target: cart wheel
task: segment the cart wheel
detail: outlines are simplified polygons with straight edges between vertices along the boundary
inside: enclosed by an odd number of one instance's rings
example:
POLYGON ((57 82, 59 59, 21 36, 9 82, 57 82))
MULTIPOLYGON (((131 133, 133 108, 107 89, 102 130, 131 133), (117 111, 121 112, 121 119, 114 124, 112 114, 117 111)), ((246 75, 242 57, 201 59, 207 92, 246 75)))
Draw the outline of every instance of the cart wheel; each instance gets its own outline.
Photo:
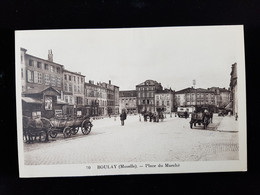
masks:
POLYGON ((57 134, 57 132, 53 130, 51 130, 50 129, 49 134, 51 138, 56 138, 57 134))
POLYGON ((41 131, 39 137, 40 142, 45 142, 47 139, 47 133, 45 131, 41 131))
POLYGON ((71 136, 71 128, 69 127, 65 127, 63 131, 63 134, 65 138, 67 138, 71 136))
POLYGON ((79 129, 79 127, 75 127, 71 128, 71 133, 72 135, 76 135, 78 133, 79 129))
POLYGON ((87 121, 83 121, 81 128, 81 130, 84 135, 88 135, 90 133, 92 126, 91 122, 87 121))

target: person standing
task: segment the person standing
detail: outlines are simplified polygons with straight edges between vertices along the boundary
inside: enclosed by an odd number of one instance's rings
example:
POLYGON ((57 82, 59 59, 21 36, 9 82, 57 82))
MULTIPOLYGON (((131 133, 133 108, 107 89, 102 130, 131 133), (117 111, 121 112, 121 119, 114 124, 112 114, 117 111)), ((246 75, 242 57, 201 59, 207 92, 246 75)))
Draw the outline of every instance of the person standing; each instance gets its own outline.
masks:
POLYGON ((124 120, 126 120, 126 116, 127 118, 126 113, 124 110, 123 110, 121 114, 120 113, 121 126, 124 126, 124 120))

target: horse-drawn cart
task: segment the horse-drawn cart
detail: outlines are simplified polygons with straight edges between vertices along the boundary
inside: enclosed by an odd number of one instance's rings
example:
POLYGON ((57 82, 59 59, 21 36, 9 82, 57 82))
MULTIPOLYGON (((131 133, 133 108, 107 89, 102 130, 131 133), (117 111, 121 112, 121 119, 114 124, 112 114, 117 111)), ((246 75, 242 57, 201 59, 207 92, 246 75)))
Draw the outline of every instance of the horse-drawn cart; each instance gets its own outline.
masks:
POLYGON ((64 137, 66 138, 76 134, 79 130, 80 127, 81 129, 81 130, 84 135, 88 135, 90 132, 93 125, 92 124, 89 117, 76 117, 60 116, 56 116, 58 117, 51 118, 50 121, 52 125, 53 126, 49 129, 49 133, 50 137, 54 138, 56 137, 58 133, 63 133, 64 137))
POLYGON ((41 142, 47 141, 48 139, 48 130, 50 126, 50 124, 48 121, 48 119, 42 118, 36 118, 32 119, 31 117, 23 116, 23 135, 26 142, 27 143, 32 143, 38 139, 41 142))
POLYGON ((192 128, 194 124, 195 127, 197 123, 199 125, 201 125, 202 124, 204 129, 206 129, 208 125, 210 122, 210 115, 209 113, 205 113, 199 112, 197 113, 192 113, 191 118, 190 124, 190 128, 192 128))

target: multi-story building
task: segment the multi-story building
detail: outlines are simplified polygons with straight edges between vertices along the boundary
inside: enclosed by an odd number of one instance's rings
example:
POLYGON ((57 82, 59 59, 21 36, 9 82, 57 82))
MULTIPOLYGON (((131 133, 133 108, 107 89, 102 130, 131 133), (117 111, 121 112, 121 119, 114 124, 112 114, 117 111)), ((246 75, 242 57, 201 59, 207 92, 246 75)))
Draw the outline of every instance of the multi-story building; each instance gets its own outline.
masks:
POLYGON ((84 90, 85 76, 80 73, 74 72, 64 69, 63 72, 63 87, 64 101, 69 104, 68 105, 64 107, 64 110, 65 114, 75 114, 80 115, 82 114, 82 110, 79 108, 82 108, 84 104, 84 90))
POLYGON ((63 65, 58 64, 53 62, 53 57, 52 50, 49 50, 48 56, 48 60, 43 59, 30 55, 26 53, 27 50, 23 48, 20 49, 21 53, 21 67, 22 91, 24 92, 33 89, 43 90, 50 86, 59 91, 60 92, 62 92, 62 83, 63 65))
POLYGON ((216 107, 220 109, 224 109, 230 102, 230 90, 226 89, 227 88, 212 87, 207 89, 215 92, 215 103, 216 107))
POLYGON ((62 106, 67 103, 62 102, 63 96, 63 65, 53 62, 53 57, 52 50, 49 50, 48 56, 47 60, 39 58, 35 56, 28 54, 26 49, 22 48, 20 49, 21 55, 21 82, 22 88, 23 114, 30 116, 44 116, 48 118, 52 117, 56 114, 62 113, 62 106))
POLYGON ((176 96, 177 106, 190 106, 201 107, 205 106, 210 107, 215 110, 216 105, 215 102, 215 92, 207 89, 198 88, 196 89, 192 87, 191 88, 187 88, 176 92, 175 94, 176 96))
POLYGON ((109 80, 109 83, 102 82, 101 85, 102 86, 106 89, 107 95, 107 105, 106 103, 107 109, 107 113, 108 115, 115 114, 119 114, 119 87, 111 84, 111 80, 109 80))
POLYGON ((174 96, 172 91, 168 90, 161 90, 163 91, 159 91, 155 92, 155 107, 157 112, 161 112, 162 111, 166 113, 171 113, 173 111, 174 103, 174 96))
POLYGON ((136 90, 129 90, 125 91, 119 91, 119 110, 121 113, 124 108, 127 112, 128 113, 132 114, 133 113, 137 113, 137 105, 136 103, 137 99, 137 95, 136 90))
POLYGON ((91 81, 90 79, 89 83, 85 83, 85 96, 84 100, 85 102, 85 106, 87 109, 87 115, 97 116, 100 115, 107 115, 107 92, 106 88, 101 85, 101 83, 94 84, 94 81, 91 81))
POLYGON ((233 114, 238 114, 238 97, 237 92, 238 94, 237 79, 237 63, 233 63, 235 64, 232 64, 232 69, 230 75, 231 75, 230 84, 231 96, 230 96, 232 104, 232 110, 233 114))
POLYGON ((137 106, 139 114, 141 112, 149 111, 154 112, 155 110, 155 104, 154 100, 155 92, 159 90, 159 91, 163 89, 162 85, 156 81, 152 80, 146 80, 145 82, 141 83, 138 85, 136 85, 137 97, 137 106))

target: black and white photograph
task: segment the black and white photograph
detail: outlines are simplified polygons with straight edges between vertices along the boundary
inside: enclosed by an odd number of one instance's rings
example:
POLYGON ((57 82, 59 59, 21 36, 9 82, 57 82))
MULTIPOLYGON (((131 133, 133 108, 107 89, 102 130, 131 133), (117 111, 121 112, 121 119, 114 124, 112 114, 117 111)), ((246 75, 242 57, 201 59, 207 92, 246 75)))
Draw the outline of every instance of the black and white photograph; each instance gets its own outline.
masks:
POLYGON ((142 174, 156 174, 179 173, 247 171, 246 87, 243 25, 225 25, 217 26, 126 28, 39 30, 15 30, 17 134, 19 165, 19 177, 90 176, 142 174))

